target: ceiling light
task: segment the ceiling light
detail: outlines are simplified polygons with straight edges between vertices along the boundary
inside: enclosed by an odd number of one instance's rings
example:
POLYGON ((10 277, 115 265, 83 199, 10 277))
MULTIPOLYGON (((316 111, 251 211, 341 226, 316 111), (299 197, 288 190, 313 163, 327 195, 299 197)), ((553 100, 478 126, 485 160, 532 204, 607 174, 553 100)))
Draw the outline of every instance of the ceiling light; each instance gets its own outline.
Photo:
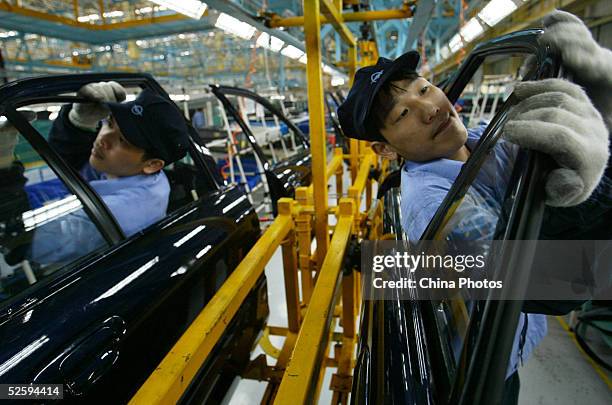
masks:
POLYGON ((256 42, 256 46, 262 47, 277 52, 284 46, 284 43, 285 42, 274 36, 272 36, 265 32, 263 32, 258 38, 256 42))
POLYGON ((304 54, 304 52, 292 45, 288 45, 288 46, 284 48, 281 52, 281 54, 288 57, 293 59, 297 59, 301 58, 304 54))
POLYGON ((475 19, 477 18, 472 18, 460 29, 460 33, 463 38, 466 42, 470 42, 477 37, 483 32, 483 28, 480 23, 475 19))
POLYGON ((448 44, 450 48, 453 53, 456 52, 463 47, 463 42, 459 34, 460 33, 456 33, 451 39, 448 44))
POLYGON ((517 7, 513 1, 509 0, 493 0, 478 13, 478 17, 490 26, 493 26, 503 19, 505 17, 514 11, 517 7))
POLYGON ((344 85, 345 82, 343 77, 338 76, 333 76, 331 80, 331 85, 334 86, 339 86, 344 85))
POLYGON ((274 36, 271 36, 270 47, 271 50, 275 52, 277 52, 281 50, 285 43, 284 41, 274 36))
POLYGON ((117 11, 106 12, 102 15, 106 18, 112 18, 123 17, 124 15, 125 14, 121 11, 117 11))
POLYGON ((305 64, 307 63, 307 55, 305 54, 297 60, 300 61, 298 62, 305 64))
POLYGON ((269 44, 270 36, 268 33, 264 32, 260 34, 260 35, 257 39, 256 44, 257 46, 266 48, 267 49, 269 48, 269 44))
POLYGON ((328 74, 332 74, 334 70, 333 69, 332 67, 326 64, 323 64, 323 72, 328 74))
POLYGON ((77 20, 80 22, 86 22, 98 20, 100 18, 98 14, 89 14, 91 15, 79 16, 77 20))
POLYGON ((17 35, 17 32, 13 31, 10 31, 6 32, 0 32, 0 38, 7 38, 12 37, 17 35))
POLYGON ((445 46, 440 49, 440 55, 442 60, 447 59, 450 54, 450 50, 448 46, 445 46))
POLYGON ((164 6, 177 12, 192 18, 196 19, 200 19, 203 15, 207 8, 207 4, 202 2, 198 0, 151 0, 152 2, 162 6, 164 6))
POLYGON ((227 14, 221 13, 215 23, 215 27, 219 28, 226 32, 237 36, 246 40, 250 40, 256 31, 255 27, 254 27, 247 23, 239 20, 227 14))

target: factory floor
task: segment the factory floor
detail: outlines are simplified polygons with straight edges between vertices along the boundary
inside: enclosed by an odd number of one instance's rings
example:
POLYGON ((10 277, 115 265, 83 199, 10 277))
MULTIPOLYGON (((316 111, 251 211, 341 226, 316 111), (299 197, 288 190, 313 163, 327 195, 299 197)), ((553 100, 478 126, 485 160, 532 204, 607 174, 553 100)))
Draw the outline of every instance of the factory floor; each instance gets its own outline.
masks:
POLYGON ((576 404, 589 405, 606 405, 612 403, 612 373, 592 363, 589 359, 578 347, 571 334, 567 329, 568 317, 558 317, 548 316, 548 333, 529 360, 519 371, 521 386, 519 401, 519 405, 572 405, 576 404))

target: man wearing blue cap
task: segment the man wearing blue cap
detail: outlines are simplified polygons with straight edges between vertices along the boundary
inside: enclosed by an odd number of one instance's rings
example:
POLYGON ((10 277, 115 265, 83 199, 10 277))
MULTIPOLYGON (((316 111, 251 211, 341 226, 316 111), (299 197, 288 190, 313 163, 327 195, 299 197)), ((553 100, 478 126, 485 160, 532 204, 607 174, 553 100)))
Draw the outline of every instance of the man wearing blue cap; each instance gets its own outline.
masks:
POLYGON ((126 94, 122 86, 115 82, 102 82, 85 85, 77 93, 92 103, 77 103, 62 109, 52 128, 49 142, 90 184, 105 202, 127 236, 131 235, 165 216, 170 192, 169 182, 161 168, 185 156, 188 146, 188 133, 185 120, 176 106, 170 101, 147 89, 143 90, 134 101, 124 102, 126 94))
MULTIPOLYGON (((124 88, 116 82, 100 82, 85 85, 78 91, 78 95, 92 101, 88 103, 77 103, 63 107, 50 132, 49 143, 87 181, 103 200, 117 221, 126 236, 130 236, 165 217, 169 200, 170 186, 162 167, 184 157, 189 145, 187 124, 180 111, 173 102, 147 89, 143 90, 134 101, 122 102, 127 97, 124 88)), ((96 228, 80 211, 67 215, 60 221, 55 221, 39 228, 34 235, 31 258, 41 263, 55 263, 69 261, 83 252, 92 251, 101 244, 101 237, 96 228), (70 235, 61 230, 71 229, 70 235)))
MULTIPOLYGON (((574 74, 574 80, 585 88, 571 82, 559 79, 519 83, 513 91, 519 102, 511 110, 503 131, 504 140, 551 155, 559 167, 548 174, 545 187, 547 204, 556 207, 574 207, 586 201, 597 200, 588 214, 595 215, 612 205, 612 175, 610 168, 606 169, 609 157, 609 130, 612 124, 611 89, 612 53, 597 44, 584 24, 573 15, 558 11, 546 17, 544 23, 546 29, 540 40, 560 53, 565 67, 574 74)), ((337 112, 344 132, 348 137, 369 141, 377 154, 390 159, 403 158, 401 189, 402 227, 412 240, 419 239, 458 175, 461 168, 482 134, 484 128, 466 129, 453 106, 442 91, 417 74, 419 55, 413 50, 393 61, 381 57, 376 65, 363 68, 358 71, 348 97, 337 112)), ((510 169, 514 151, 507 142, 499 141, 492 155, 478 175, 460 207, 464 209, 462 222, 464 235, 471 235, 471 239, 491 240, 504 195, 504 177, 510 169)), ((518 399, 518 365, 520 360, 525 360, 546 333, 546 318, 541 314, 524 314, 520 319, 509 364, 503 404, 517 403, 518 399)))

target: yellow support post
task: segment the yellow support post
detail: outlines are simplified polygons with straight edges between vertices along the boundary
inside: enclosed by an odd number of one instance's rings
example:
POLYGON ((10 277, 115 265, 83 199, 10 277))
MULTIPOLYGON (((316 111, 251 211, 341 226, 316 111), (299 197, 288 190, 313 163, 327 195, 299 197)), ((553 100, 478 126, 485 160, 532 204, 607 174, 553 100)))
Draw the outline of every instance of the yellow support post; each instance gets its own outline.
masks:
POLYGON ((354 184, 359 166, 359 141, 356 139, 350 138, 349 144, 350 152, 349 150, 350 156, 349 160, 350 162, 351 180, 354 184))
POLYGON ((79 1, 77 0, 73 0, 72 2, 73 6, 73 10, 74 18, 75 21, 78 21, 79 13, 79 1))
POLYGON ((292 200, 284 198, 279 201, 279 215, 236 268, 202 311, 197 317, 130 401, 132 405, 147 404, 160 404, 177 403, 214 347, 259 277, 276 249, 286 237, 293 227, 292 210, 292 200))
POLYGON ((312 181, 314 188, 315 226, 315 235, 317 243, 317 265, 320 267, 326 255, 329 243, 327 207, 328 199, 326 173, 326 137, 324 111, 323 86, 321 67, 320 4, 318 0, 304 1, 304 27, 307 57, 308 109, 309 107, 312 165, 312 181))
MULTIPOLYGON (((292 228, 283 242, 282 247, 284 278, 286 301, 287 307, 288 327, 289 331, 295 333, 299 332, 300 318, 300 310, 299 293, 298 276, 295 232, 292 228)), ((279 213, 281 209, 291 211, 291 207, 281 207, 281 202, 279 202, 279 213)))
POLYGON ((334 153, 334 158, 338 160, 339 164, 337 165, 335 173, 336 177, 336 189, 337 203, 339 206, 340 201, 343 196, 343 177, 344 173, 343 158, 343 153, 342 148, 335 148, 334 153))
POLYGON ((352 86, 357 68, 357 46, 349 46, 348 51, 348 70, 349 82, 349 86, 352 86))
MULTIPOLYGON (((296 228, 298 244, 299 258, 299 264, 301 280, 302 294, 302 304, 307 305, 310 301, 313 287, 313 283, 311 261, 311 224, 312 218, 311 214, 303 210, 297 215, 296 222, 296 228)), ((295 194, 297 202, 303 207, 310 205, 308 189, 305 187, 298 187, 295 194)))
POLYGON ((343 198, 339 207, 340 214, 334 235, 327 255, 319 273, 319 278, 312 295, 318 298, 311 302, 304 318, 291 359, 286 369, 274 403, 282 405, 293 403, 298 404, 307 404, 316 403, 316 395, 322 371, 324 355, 329 348, 330 324, 332 320, 335 300, 338 295, 340 284, 339 276, 347 244, 351 234, 355 209, 353 199, 343 198))
POLYGON ((104 25, 106 22, 104 1, 104 0, 98 0, 99 10, 100 17, 104 25))

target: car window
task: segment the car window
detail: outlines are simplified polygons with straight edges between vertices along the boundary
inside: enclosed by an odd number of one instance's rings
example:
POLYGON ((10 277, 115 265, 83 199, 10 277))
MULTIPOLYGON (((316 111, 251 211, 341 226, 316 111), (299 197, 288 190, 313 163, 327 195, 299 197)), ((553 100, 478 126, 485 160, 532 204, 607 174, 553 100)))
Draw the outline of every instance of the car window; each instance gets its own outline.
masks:
MULTIPOLYGON (((479 148, 489 148, 481 164, 462 198, 448 210, 442 223, 435 232, 434 240, 446 241, 447 250, 452 251, 456 245, 466 241, 480 241, 478 254, 482 254, 486 258, 489 253, 486 242, 495 240, 500 231, 503 211, 518 155, 519 148, 497 136, 502 130, 498 128, 488 135, 488 139, 498 138, 496 142, 484 144, 480 142, 481 138, 491 121, 500 110, 512 92, 515 85, 523 79, 530 68, 530 57, 526 53, 515 55, 495 55, 485 58, 465 87, 454 106, 468 129, 468 139, 467 144, 472 156, 476 156, 479 148)), ((468 326, 480 308, 480 303, 471 299, 468 291, 461 291, 455 299, 442 300, 433 302, 435 320, 442 345, 442 354, 449 369, 449 375, 453 376, 460 365, 462 354, 465 355, 468 326)))
MULTIPOLYGON (((70 192, 66 185, 19 131, 4 116, 0 116, 0 285, 0 303, 7 300, 25 290, 30 286, 49 277, 61 269, 72 268, 78 262, 108 247, 102 235, 83 207, 79 197, 70 192)), ((30 111, 27 118, 32 120, 33 125, 41 127, 49 125, 48 114, 40 114, 30 111)))
POLYGON ((455 103, 455 107, 467 128, 472 128, 488 123, 500 109, 503 104, 512 92, 515 84, 523 79, 530 67, 531 57, 526 54, 517 54, 515 55, 495 55, 487 57, 472 76, 455 103))
MULTIPOLYGON (((211 191, 210 185, 189 150, 187 155, 181 160, 165 166, 163 170, 170 186, 170 192, 166 214, 169 214, 197 200, 211 191)), ((55 121, 65 119, 62 111, 70 108, 70 104, 62 101, 54 101, 52 96, 46 102, 29 105, 23 107, 37 112, 38 119, 30 123, 45 139, 49 139, 55 121)), ((66 155, 66 150, 60 150, 65 144, 60 142, 51 144, 59 155, 69 159, 68 161, 78 172, 82 176, 86 173, 81 170, 87 163, 90 152, 89 148, 85 148, 66 155)), ((140 87, 126 87, 127 101, 135 99, 140 91, 140 87)), ((96 133, 91 133, 92 143, 96 133)), ((66 94, 63 96, 75 96, 75 94, 66 94)), ((120 222, 119 218, 115 219, 120 222)))

